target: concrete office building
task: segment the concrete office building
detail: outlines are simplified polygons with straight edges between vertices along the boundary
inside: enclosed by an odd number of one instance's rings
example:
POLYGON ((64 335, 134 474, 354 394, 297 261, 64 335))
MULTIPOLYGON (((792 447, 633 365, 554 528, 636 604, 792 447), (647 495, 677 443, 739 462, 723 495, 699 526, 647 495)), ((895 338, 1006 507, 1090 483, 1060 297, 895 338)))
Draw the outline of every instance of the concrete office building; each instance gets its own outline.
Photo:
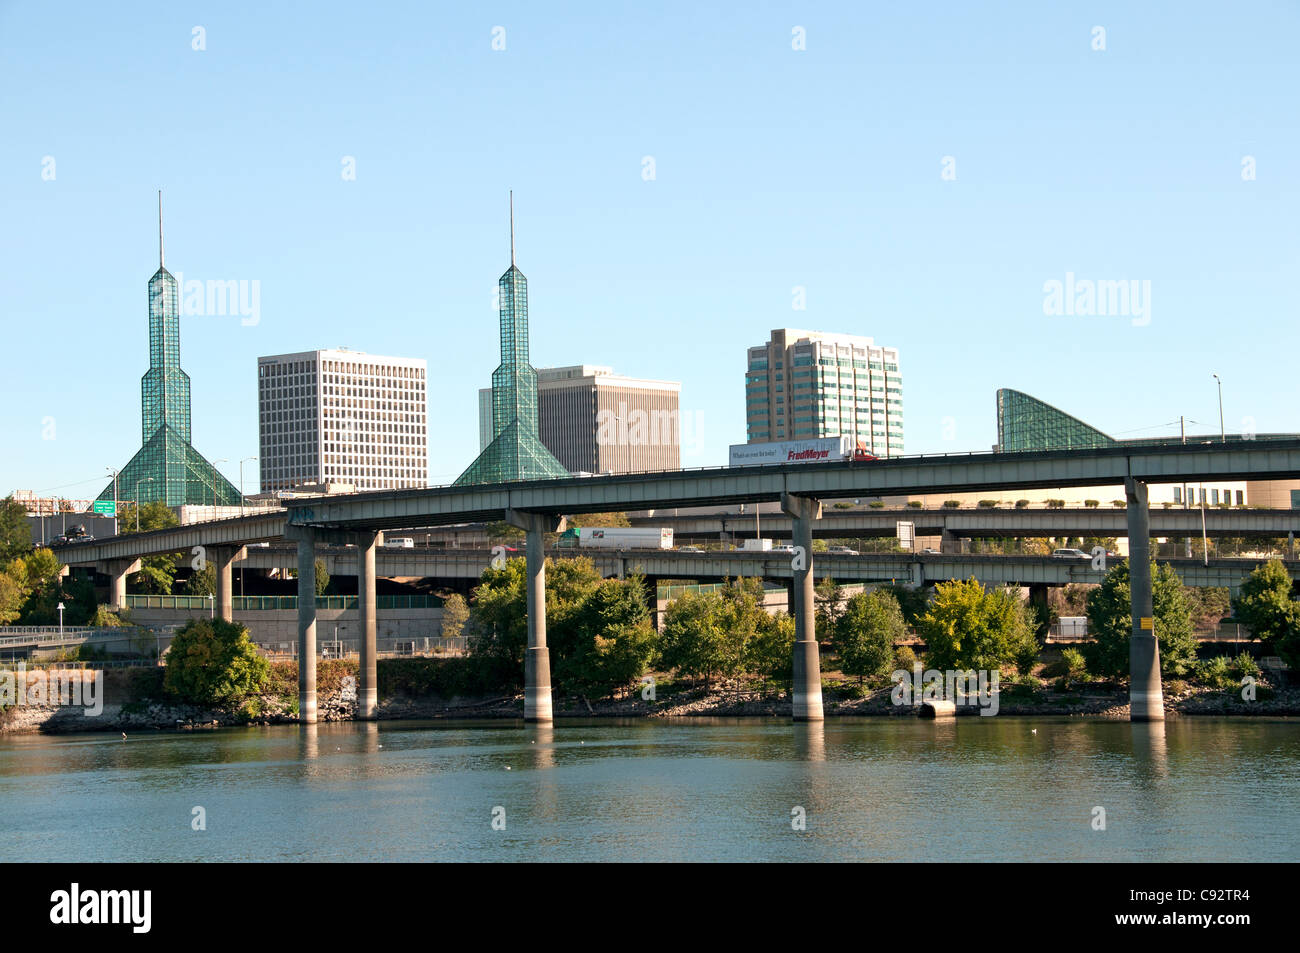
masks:
POLYGON ((848 435, 879 457, 899 456, 904 451, 902 393, 902 380, 897 349, 874 345, 873 338, 786 328, 773 330, 768 343, 748 349, 745 385, 747 443, 848 435))
POLYGON ((262 492, 289 490, 304 484, 347 483, 359 491, 426 487, 428 476, 426 361, 417 359, 379 356, 338 348, 270 356, 258 358, 260 455, 259 468, 262 492))
MULTIPOLYGON (((680 468, 679 383, 617 376, 609 366, 576 365, 537 369, 539 433, 544 446, 572 473, 617 473, 680 468)), ((480 437, 481 448, 491 435, 491 389, 479 391, 480 437)))

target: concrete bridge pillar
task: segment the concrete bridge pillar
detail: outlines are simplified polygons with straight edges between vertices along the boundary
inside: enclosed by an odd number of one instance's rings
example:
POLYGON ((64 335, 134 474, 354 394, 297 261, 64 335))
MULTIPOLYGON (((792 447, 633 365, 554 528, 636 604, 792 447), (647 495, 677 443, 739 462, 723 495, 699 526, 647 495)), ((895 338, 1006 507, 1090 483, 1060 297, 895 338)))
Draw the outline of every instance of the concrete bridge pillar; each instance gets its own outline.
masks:
POLYGON ((299 719, 302 724, 315 724, 317 720, 316 657, 316 604, 315 581, 316 537, 312 529, 299 527, 295 534, 297 542, 298 606, 299 719))
POLYGON ((382 532, 366 532, 358 535, 356 542, 358 553, 358 601, 360 622, 359 671, 356 717, 363 720, 374 720, 377 710, 377 674, 376 651, 377 624, 376 571, 376 550, 382 539, 382 532))
POLYGON ((141 559, 117 559, 96 565, 96 570, 110 577, 110 604, 120 610, 127 609, 127 578, 130 573, 141 571, 141 559))
POLYGON ((1130 647, 1130 721, 1163 721, 1164 715, 1158 644, 1155 636, 1151 571, 1150 567, 1148 489, 1146 484, 1126 477, 1125 486, 1127 513, 1132 621, 1132 631, 1130 647))
POLYGON ((215 611, 216 616, 228 622, 233 622, 233 562, 245 558, 246 548, 215 547, 207 549, 207 557, 214 563, 216 576, 215 611))
POLYGON ((796 631, 793 662, 793 717, 795 721, 822 721, 824 717, 821 687, 819 649, 815 625, 815 584, 813 564, 812 521, 821 518, 822 508, 819 500, 782 493, 781 510, 792 519, 794 554, 793 559, 794 575, 792 616, 795 620, 796 631))
POLYGON ((527 619, 528 641, 525 658, 525 722, 549 723, 553 722, 549 661, 549 652, 546 642, 544 533, 563 531, 565 524, 564 518, 542 513, 506 509, 506 522, 526 532, 527 619))

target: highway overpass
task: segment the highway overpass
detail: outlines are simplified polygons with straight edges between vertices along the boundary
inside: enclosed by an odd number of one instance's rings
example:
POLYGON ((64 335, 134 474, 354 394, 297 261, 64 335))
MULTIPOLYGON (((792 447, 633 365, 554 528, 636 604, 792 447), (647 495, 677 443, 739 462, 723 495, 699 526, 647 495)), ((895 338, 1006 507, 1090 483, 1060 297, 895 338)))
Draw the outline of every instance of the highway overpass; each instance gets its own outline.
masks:
MULTIPOLYGON (((825 508, 813 531, 816 538, 872 538, 895 537, 899 521, 913 522, 916 536, 958 538, 1127 537, 1127 509, 1108 506, 1095 508, 1025 508, 876 509, 865 507, 850 509, 825 508)), ((1300 510, 1207 509, 1204 513, 1206 534, 1211 537, 1287 538, 1289 534, 1300 535, 1300 510)), ((653 516, 629 518, 632 525, 673 527, 676 539, 744 539, 756 536, 756 519, 753 513, 694 514, 677 516, 657 512, 653 516)), ((1150 509, 1150 535, 1163 538, 1201 537, 1203 512, 1199 509, 1150 509)), ((763 537, 790 538, 794 521, 784 514, 762 514, 757 521, 757 531, 763 537)))
POLYGON ((791 563, 796 631, 793 696, 795 720, 821 720, 822 712, 814 610, 814 562, 826 558, 812 551, 814 524, 823 517, 821 499, 1123 485, 1126 498, 1126 531, 1133 557, 1133 643, 1130 696, 1133 720, 1164 718, 1146 552, 1152 519, 1147 503, 1147 484, 1300 479, 1300 439, 1232 439, 1217 443, 1015 453, 982 453, 899 458, 872 462, 689 470, 380 492, 287 501, 287 519, 268 516, 256 531, 243 520, 201 524, 161 533, 154 539, 130 538, 57 549, 64 562, 116 560, 115 597, 129 565, 150 546, 166 545, 165 552, 201 546, 205 558, 217 564, 220 611, 230 617, 231 567, 247 542, 284 536, 295 541, 299 586, 299 657, 313 661, 300 667, 300 709, 305 722, 316 718, 315 664, 316 619, 313 568, 317 545, 352 543, 358 547, 363 628, 359 713, 370 718, 377 704, 374 664, 376 550, 380 531, 504 520, 526 531, 528 642, 525 669, 525 719, 551 721, 549 658, 545 637, 544 534, 564 527, 564 516, 581 513, 778 502, 789 520, 799 558, 791 563))

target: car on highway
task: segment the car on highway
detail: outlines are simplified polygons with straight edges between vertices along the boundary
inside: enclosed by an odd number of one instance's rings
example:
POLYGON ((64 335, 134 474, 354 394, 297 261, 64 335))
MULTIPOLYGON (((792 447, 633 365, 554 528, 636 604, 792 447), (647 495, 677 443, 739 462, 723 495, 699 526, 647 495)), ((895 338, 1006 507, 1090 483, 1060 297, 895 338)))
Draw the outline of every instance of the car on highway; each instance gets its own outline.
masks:
POLYGON ((840 545, 836 545, 834 546, 829 546, 827 550, 828 554, 851 555, 859 555, 858 551, 846 546, 840 545))
POLYGON ((706 551, 699 546, 683 546, 678 549, 678 552, 685 553, 702 553, 706 551))
POLYGON ((1091 559, 1090 555, 1078 549, 1066 548, 1053 550, 1052 558, 1071 559, 1091 559))
POLYGON ((931 547, 927 547, 922 550, 922 555, 941 555, 940 550, 935 549, 931 547))

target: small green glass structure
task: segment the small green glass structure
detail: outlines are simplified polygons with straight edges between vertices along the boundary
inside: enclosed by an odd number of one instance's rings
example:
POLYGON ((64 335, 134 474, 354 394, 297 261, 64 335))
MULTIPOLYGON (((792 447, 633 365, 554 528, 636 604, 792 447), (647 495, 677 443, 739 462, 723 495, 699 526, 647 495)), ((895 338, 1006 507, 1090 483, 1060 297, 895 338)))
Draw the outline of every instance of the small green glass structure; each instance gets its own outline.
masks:
POLYGON ((538 427, 537 376, 529 361, 528 298, 526 278, 515 265, 512 197, 511 193, 511 265, 498 281, 499 298, 501 363, 492 374, 492 405, 493 439, 469 467, 456 480, 454 485, 465 485, 567 477, 572 475, 551 453, 540 440, 538 427))
MULTIPOLYGON (((240 505, 240 492, 191 446, 191 402, 189 378, 179 364, 179 291, 176 280, 164 267, 161 196, 159 192, 160 267, 148 282, 149 316, 149 367, 142 379, 142 447, 119 474, 116 483, 117 500, 145 503, 163 500, 167 505, 240 505)), ((97 499, 113 501, 115 486, 111 481, 97 499)))
POLYGON ((1118 446, 1119 441, 1070 415, 1025 393, 1004 388, 997 391, 998 446, 1001 451, 1033 451, 1079 449, 1091 449, 1118 446))

